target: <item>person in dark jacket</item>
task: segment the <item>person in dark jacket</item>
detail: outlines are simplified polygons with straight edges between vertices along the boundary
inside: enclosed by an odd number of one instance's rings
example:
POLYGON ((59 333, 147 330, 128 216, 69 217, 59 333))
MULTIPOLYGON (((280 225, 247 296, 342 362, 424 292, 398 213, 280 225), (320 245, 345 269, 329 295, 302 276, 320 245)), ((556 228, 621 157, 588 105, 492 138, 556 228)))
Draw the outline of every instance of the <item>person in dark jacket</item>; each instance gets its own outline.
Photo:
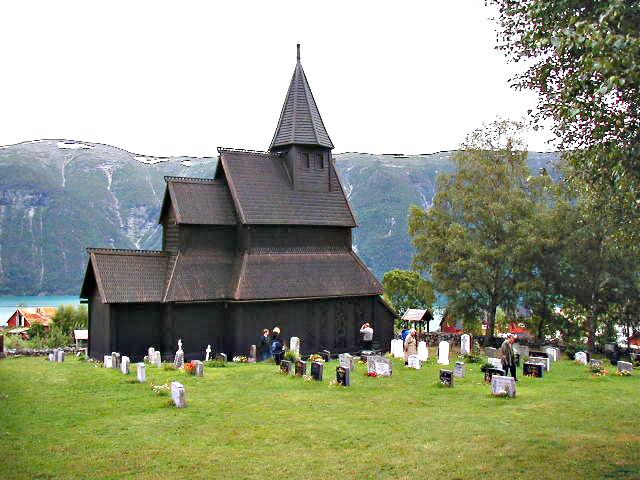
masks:
POLYGON ((284 356, 284 345, 282 340, 280 336, 280 331, 279 327, 275 327, 272 332, 271 339, 271 354, 273 355, 274 361, 276 365, 280 365, 281 362, 284 356))
POLYGON ((270 333, 268 329, 263 329, 262 335, 259 340, 257 347, 258 353, 258 357, 259 361, 264 361, 268 360, 271 356, 271 342, 270 333))
POLYGON ((516 339, 515 335, 510 333, 507 338, 502 344, 499 350, 500 355, 502 360, 502 364, 506 375, 509 375, 509 371, 512 377, 517 381, 516 372, 516 363, 515 354, 512 346, 516 339))

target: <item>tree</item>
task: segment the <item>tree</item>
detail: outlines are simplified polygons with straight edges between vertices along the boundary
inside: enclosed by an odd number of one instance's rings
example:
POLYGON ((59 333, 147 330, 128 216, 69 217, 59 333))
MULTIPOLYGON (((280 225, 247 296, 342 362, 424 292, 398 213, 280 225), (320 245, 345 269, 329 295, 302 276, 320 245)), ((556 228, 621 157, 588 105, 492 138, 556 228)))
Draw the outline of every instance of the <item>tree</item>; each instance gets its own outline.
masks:
POLYGON ((523 250, 528 233, 526 220, 531 214, 532 202, 527 190, 529 172, 526 162, 527 154, 523 142, 517 137, 522 125, 506 121, 497 121, 484 128, 474 131, 454 156, 457 173, 438 176, 438 190, 432 208, 427 212, 416 206, 411 207, 409 229, 416 252, 413 264, 418 271, 430 274, 436 290, 447 295, 457 312, 466 311, 466 316, 473 317, 480 308, 486 315, 488 337, 493 337, 497 306, 512 307, 517 299, 516 286, 521 280, 522 270, 519 253, 523 250))
POLYGON ((603 205, 627 237, 637 235, 640 218, 640 163, 637 159, 640 154, 640 32, 640 3, 634 0, 490 0, 498 9, 498 46, 513 62, 525 61, 529 67, 514 80, 515 88, 537 90, 539 97, 536 120, 548 118, 554 121, 554 131, 567 158, 575 167, 574 176, 590 185, 589 194, 606 199, 603 205))
POLYGON ((402 315, 408 308, 414 308, 429 309, 435 301, 435 296, 432 285, 430 282, 422 278, 418 272, 395 269, 385 273, 382 281, 386 296, 397 311, 402 315))
POLYGON ((57 328, 66 336, 71 336, 74 329, 86 329, 88 324, 88 312, 86 306, 61 305, 57 310, 53 318, 53 327, 57 328))

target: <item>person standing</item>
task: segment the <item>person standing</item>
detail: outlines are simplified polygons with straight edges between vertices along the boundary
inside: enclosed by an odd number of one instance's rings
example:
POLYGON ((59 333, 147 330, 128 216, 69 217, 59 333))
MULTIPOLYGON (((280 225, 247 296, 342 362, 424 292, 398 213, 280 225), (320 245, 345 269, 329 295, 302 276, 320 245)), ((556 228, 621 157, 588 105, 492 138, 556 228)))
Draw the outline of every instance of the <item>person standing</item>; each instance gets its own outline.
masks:
POLYGON ((259 340, 257 348, 258 350, 259 361, 264 361, 271 357, 271 340, 269 334, 270 333, 268 329, 263 329, 262 334, 259 340))
POLYGON ((404 342, 404 355, 405 365, 409 364, 408 363, 408 356, 417 354, 417 345, 416 330, 412 328, 407 335, 404 342))
POLYGON ((516 371, 516 365, 515 354, 513 348, 513 344, 517 340, 514 334, 509 333, 507 337, 500 347, 499 352, 501 356, 503 368, 505 375, 509 375, 510 372, 512 376, 517 382, 516 371))
POLYGON ((374 331, 372 327, 371 327, 369 323, 364 323, 361 328, 360 331, 362 338, 362 349, 371 351, 373 344, 373 337, 374 331))
POLYGON ((271 353, 273 356, 275 364, 279 366, 284 356, 284 345, 280 336, 280 331, 279 327, 275 327, 272 331, 271 342, 271 353))

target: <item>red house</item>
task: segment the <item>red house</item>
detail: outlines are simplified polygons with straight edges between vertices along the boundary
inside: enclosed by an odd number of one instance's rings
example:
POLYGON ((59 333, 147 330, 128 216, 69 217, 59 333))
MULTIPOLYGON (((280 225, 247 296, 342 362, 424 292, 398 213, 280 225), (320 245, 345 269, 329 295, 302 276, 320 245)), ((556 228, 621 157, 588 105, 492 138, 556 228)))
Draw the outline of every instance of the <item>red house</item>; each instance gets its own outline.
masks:
POLYGON ((53 317, 57 309, 54 307, 26 307, 17 309, 7 322, 7 330, 17 328, 26 330, 35 324, 42 324, 47 331, 53 320, 53 317))

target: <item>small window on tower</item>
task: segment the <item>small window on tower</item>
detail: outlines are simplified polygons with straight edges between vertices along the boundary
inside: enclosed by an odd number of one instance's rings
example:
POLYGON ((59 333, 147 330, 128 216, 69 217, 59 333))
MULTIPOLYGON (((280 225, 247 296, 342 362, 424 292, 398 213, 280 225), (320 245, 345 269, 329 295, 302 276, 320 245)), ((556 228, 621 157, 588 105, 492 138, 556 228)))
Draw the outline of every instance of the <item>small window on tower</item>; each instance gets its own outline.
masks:
POLYGON ((299 155, 302 165, 306 165, 306 168, 311 168, 311 161, 310 156, 308 152, 300 152, 299 155))
POLYGON ((324 169, 324 157, 323 153, 317 153, 316 156, 316 164, 318 169, 324 169))

